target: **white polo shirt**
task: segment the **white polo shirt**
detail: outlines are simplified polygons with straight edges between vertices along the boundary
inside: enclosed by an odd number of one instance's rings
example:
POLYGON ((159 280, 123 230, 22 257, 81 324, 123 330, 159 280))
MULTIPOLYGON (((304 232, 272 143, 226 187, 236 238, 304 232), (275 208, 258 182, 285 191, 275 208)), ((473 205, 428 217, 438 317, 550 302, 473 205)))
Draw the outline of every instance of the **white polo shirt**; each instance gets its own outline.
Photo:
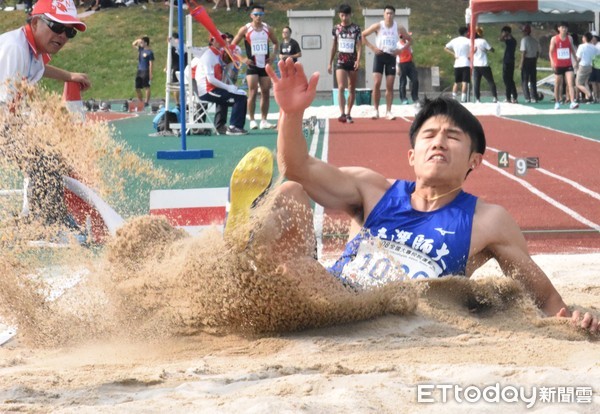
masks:
POLYGON ((36 83, 42 78, 45 70, 45 65, 50 59, 50 55, 38 53, 33 39, 33 35, 29 26, 24 26, 20 28, 0 35, 0 77, 0 102, 4 102, 8 100, 10 90, 6 82, 17 80, 26 80, 31 83, 36 83))
POLYGON ((463 67, 470 67, 470 39, 464 36, 460 36, 453 39, 445 45, 446 48, 453 51, 456 57, 454 64, 454 68, 463 67))
POLYGON ((489 66, 488 60, 488 56, 487 52, 491 50, 491 47, 487 41, 483 38, 475 38, 474 44, 476 49, 473 58, 473 67, 485 67, 489 66))

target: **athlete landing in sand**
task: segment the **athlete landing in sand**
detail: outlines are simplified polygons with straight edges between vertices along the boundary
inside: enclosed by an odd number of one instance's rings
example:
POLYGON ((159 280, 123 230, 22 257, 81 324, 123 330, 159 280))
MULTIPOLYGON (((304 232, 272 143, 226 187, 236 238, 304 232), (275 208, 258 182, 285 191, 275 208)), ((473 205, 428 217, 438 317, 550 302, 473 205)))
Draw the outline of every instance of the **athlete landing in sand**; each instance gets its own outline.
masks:
POLYGON ((311 199, 324 207, 346 211, 353 218, 353 227, 363 229, 347 246, 343 255, 332 268, 323 271, 324 275, 338 277, 342 282, 358 288, 379 283, 380 269, 373 273, 376 277, 370 280, 368 259, 374 257, 374 246, 397 258, 409 278, 435 278, 450 274, 470 276, 473 271, 492 258, 497 260, 504 273, 520 282, 546 316, 571 317, 573 323, 592 333, 598 333, 598 317, 590 313, 571 312, 549 279, 529 255, 525 239, 515 221, 503 207, 486 202, 461 190, 467 174, 481 166, 485 145, 485 137, 481 124, 471 113, 453 99, 441 98, 425 102, 410 129, 411 148, 408 153, 408 163, 414 168, 416 182, 389 179, 370 169, 359 167, 337 167, 310 156, 302 130, 303 114, 314 98, 319 75, 315 73, 308 81, 301 64, 288 59, 279 63, 281 78, 268 66, 267 71, 274 84, 274 93, 281 110, 277 147, 279 171, 289 180, 279 187, 274 219, 281 220, 280 237, 272 244, 276 254, 281 254, 283 259, 299 255, 313 256, 314 247, 310 203, 311 199), (302 207, 300 216, 291 217, 291 203, 299 203, 302 207), (358 278, 357 269, 368 274, 358 278))

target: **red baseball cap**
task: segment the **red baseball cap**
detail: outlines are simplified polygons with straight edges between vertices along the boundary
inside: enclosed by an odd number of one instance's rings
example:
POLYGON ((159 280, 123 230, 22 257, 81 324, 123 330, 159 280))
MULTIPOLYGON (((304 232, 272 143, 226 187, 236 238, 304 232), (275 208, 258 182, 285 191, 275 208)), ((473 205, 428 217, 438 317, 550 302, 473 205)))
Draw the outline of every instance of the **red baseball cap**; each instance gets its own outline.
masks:
POLYGON ((72 25, 77 30, 83 32, 86 30, 86 25, 77 18, 77 10, 73 1, 74 0, 38 0, 32 11, 32 16, 39 15, 44 15, 53 21, 64 24, 72 25))

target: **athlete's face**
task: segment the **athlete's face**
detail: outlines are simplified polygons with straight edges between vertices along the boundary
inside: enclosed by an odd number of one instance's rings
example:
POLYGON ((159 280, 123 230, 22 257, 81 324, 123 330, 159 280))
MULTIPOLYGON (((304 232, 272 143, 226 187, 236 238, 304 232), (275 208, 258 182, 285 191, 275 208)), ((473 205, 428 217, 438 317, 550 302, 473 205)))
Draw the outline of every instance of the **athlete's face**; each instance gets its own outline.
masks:
POLYGON ((262 20, 264 15, 264 11, 260 9, 256 8, 257 9, 253 9, 250 15, 253 22, 256 23, 262 23, 262 20))
POLYGON ((559 33, 562 37, 566 37, 566 36, 568 33, 568 27, 566 26, 560 26, 558 27, 559 33))
POLYGON ((341 13, 339 13, 339 16, 341 24, 345 26, 351 24, 351 14, 341 13))
POLYGON ((384 14, 384 20, 387 25, 390 25, 393 21, 395 14, 393 10, 389 9, 385 9, 384 14))
POLYGON ((416 136, 414 149, 409 150, 408 156, 410 165, 414 167, 417 178, 454 181, 459 180, 464 180, 468 171, 481 163, 483 155, 471 152, 472 141, 468 134, 454 124, 446 116, 434 116, 425 121, 416 136))

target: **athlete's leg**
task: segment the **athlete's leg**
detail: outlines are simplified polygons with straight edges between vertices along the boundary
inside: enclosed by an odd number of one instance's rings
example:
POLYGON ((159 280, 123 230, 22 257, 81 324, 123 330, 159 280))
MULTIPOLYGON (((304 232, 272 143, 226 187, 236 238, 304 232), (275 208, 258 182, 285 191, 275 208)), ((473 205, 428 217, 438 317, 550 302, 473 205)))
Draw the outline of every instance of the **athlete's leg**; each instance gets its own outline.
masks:
POLYGON ((393 86, 395 78, 395 74, 393 75, 386 75, 386 112, 390 114, 391 110, 393 99, 393 86))
POLYGON ((253 121, 255 116, 255 109, 256 97, 258 90, 259 79, 258 75, 247 75, 246 78, 248 89, 248 108, 247 112, 251 121, 253 121))
POLYGON ((348 86, 348 72, 343 69, 336 69, 336 77, 338 88, 338 105, 342 116, 346 114, 345 111, 346 100, 345 99, 345 90, 348 86))
POLYGON ((376 112, 378 112, 380 98, 381 92, 380 92, 383 74, 381 73, 374 72, 373 75, 374 84, 373 89, 372 96, 373 94, 373 105, 375 109, 376 112))
POLYGON ((347 77, 349 86, 348 87, 349 90, 347 110, 347 115, 351 116, 351 111, 355 102, 356 96, 356 88, 358 72, 353 70, 347 72, 347 77))
POLYGON ((259 78, 259 84, 261 92, 261 99, 260 103, 261 115, 262 120, 267 120, 269 110, 270 96, 271 81, 268 76, 264 76, 259 78))

